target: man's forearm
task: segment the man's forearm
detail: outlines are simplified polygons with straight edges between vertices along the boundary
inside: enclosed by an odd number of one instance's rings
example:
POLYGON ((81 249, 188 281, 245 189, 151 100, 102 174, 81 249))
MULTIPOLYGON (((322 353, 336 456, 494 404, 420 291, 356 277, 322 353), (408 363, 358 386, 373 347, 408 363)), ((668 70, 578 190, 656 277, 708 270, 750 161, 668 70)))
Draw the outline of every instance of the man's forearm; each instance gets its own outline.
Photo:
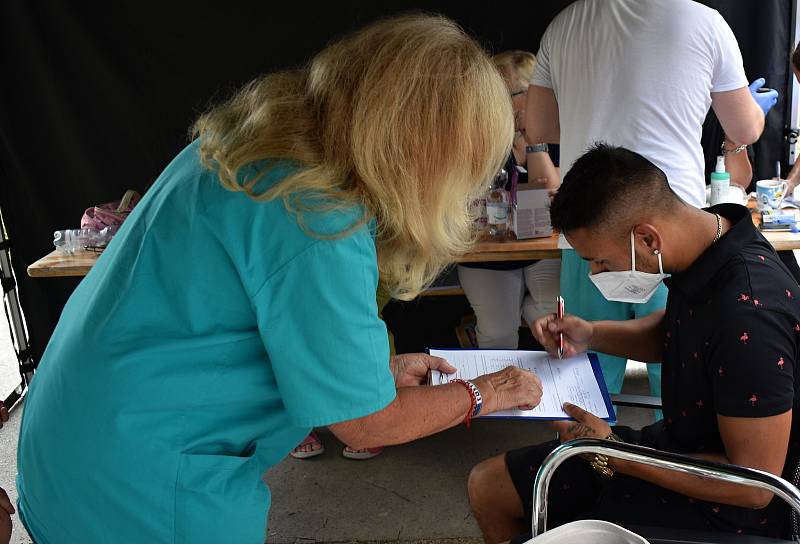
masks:
POLYGON ((797 161, 792 167, 786 179, 788 185, 787 192, 788 194, 785 196, 792 196, 793 189, 800 184, 800 161, 797 161))
MULTIPOLYGON (((726 504, 746 508, 764 508, 771 499, 773 494, 763 490, 731 484, 702 477, 627 461, 610 458, 609 462, 614 471, 644 480, 669 490, 697 499, 714 503, 726 504)), ((697 453, 690 456, 701 459, 728 464, 731 463, 724 454, 701 454, 697 453)))
POLYGON ((601 321, 593 323, 593 331, 590 349, 611 355, 633 359, 639 361, 652 363, 661 361, 665 333, 663 323, 664 311, 660 310, 640 319, 621 321, 601 321))
POLYGON ((736 152, 730 152, 736 150, 738 146, 726 138, 723 145, 729 152, 725 156, 725 165, 730 177, 730 183, 738 186, 746 191, 752 180, 752 166, 748 157, 746 148, 736 152))

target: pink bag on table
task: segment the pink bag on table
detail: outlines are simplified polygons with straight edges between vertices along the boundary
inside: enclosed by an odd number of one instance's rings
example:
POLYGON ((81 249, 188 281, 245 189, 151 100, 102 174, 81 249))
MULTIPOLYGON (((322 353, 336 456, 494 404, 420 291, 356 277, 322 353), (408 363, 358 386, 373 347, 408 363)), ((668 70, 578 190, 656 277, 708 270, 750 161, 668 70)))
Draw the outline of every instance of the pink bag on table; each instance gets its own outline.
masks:
POLYGON ((136 191, 128 189, 121 200, 120 200, 91 207, 85 210, 81 220, 81 228, 92 228, 100 231, 107 227, 112 234, 116 232, 141 198, 141 195, 136 191))

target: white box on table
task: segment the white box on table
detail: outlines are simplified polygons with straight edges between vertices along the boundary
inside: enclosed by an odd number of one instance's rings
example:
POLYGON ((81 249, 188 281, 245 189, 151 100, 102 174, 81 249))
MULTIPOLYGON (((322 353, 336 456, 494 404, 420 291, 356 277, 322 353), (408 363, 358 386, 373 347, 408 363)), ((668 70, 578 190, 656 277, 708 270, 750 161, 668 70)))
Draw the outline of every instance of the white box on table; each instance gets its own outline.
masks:
POLYGON ((518 184, 517 191, 517 203, 513 212, 512 227, 517 239, 524 239, 550 236, 553 232, 549 213, 550 201, 549 190, 529 183, 518 184))

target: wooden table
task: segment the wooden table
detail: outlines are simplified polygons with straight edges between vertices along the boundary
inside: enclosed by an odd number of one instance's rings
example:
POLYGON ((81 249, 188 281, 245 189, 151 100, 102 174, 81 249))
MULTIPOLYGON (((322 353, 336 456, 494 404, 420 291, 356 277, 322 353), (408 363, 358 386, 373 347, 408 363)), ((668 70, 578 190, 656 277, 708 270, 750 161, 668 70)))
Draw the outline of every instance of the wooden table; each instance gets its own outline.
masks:
MULTIPOLYGON (((800 249, 800 233, 796 233, 784 231, 764 231, 760 231, 776 250, 776 251, 795 250, 800 249)), ((752 215, 753 222, 756 226, 760 226, 761 220, 760 214, 755 211, 752 215)))
MULTIPOLYGON (((558 247, 558 234, 550 237, 516 241, 512 240, 501 242, 479 242, 473 251, 463 256, 458 262, 479 262, 529 260, 535 260, 547 258, 560 258, 561 251, 558 247)), ((97 252, 79 251, 73 256, 63 256, 54 251, 29 266, 27 270, 30 277, 84 276, 91 269, 98 256, 97 252)), ((762 233, 777 251, 800 249, 800 233, 762 231, 762 233)), ((757 227, 760 223, 760 215, 755 211, 752 215, 753 221, 757 227)))
POLYGON ((27 270, 29 277, 54 277, 77 276, 85 276, 97 260, 100 253, 81 250, 70 256, 60 254, 56 251, 52 252, 28 266, 27 270))
MULTIPOLYGON (((474 251, 463 256, 458 262, 476 262, 526 260, 535 260, 547 258, 560 258, 561 250, 557 248, 558 234, 549 237, 526 240, 501 242, 479 242, 474 251)), ((94 264, 98 257, 98 253, 86 251, 79 251, 73 256, 62 255, 54 251, 28 266, 27 271, 29 276, 34 278, 47 277, 85 276, 94 264)))
MULTIPOLYGON (((557 247, 558 235, 554 234, 551 237, 516 241, 512 240, 501 242, 479 242, 473 251, 463 256, 458 262, 479 262, 529 260, 534 260, 548 258, 560 258, 561 250, 557 247)), ((800 250, 800 233, 795 233, 783 231, 760 231, 777 251, 792 250, 800 250)), ((753 208, 752 217, 753 223, 758 227, 761 222, 760 214, 753 208)), ((752 201, 747 204, 751 209, 755 206, 752 201)))
POLYGON ((458 262, 481 262, 527 260, 535 260, 549 258, 560 258, 562 252, 558 247, 558 234, 554 234, 549 237, 520 240, 511 240, 499 242, 479 242, 473 251, 460 258, 458 262))

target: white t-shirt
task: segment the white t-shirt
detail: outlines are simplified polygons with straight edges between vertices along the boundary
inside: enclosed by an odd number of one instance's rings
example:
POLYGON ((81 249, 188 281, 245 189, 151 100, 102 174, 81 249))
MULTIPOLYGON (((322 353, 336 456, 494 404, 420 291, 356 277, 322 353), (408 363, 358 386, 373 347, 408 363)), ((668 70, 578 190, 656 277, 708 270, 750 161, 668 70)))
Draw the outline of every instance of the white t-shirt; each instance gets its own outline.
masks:
POLYGON ((747 85, 740 50, 731 29, 717 11, 689 0, 580 0, 566 8, 551 22, 542 39, 531 84, 553 89, 559 105, 562 176, 592 143, 599 141, 629 148, 645 156, 665 172, 672 188, 687 203, 700 207, 705 205, 704 161, 700 142, 702 125, 711 103, 710 93, 734 90, 747 85))

